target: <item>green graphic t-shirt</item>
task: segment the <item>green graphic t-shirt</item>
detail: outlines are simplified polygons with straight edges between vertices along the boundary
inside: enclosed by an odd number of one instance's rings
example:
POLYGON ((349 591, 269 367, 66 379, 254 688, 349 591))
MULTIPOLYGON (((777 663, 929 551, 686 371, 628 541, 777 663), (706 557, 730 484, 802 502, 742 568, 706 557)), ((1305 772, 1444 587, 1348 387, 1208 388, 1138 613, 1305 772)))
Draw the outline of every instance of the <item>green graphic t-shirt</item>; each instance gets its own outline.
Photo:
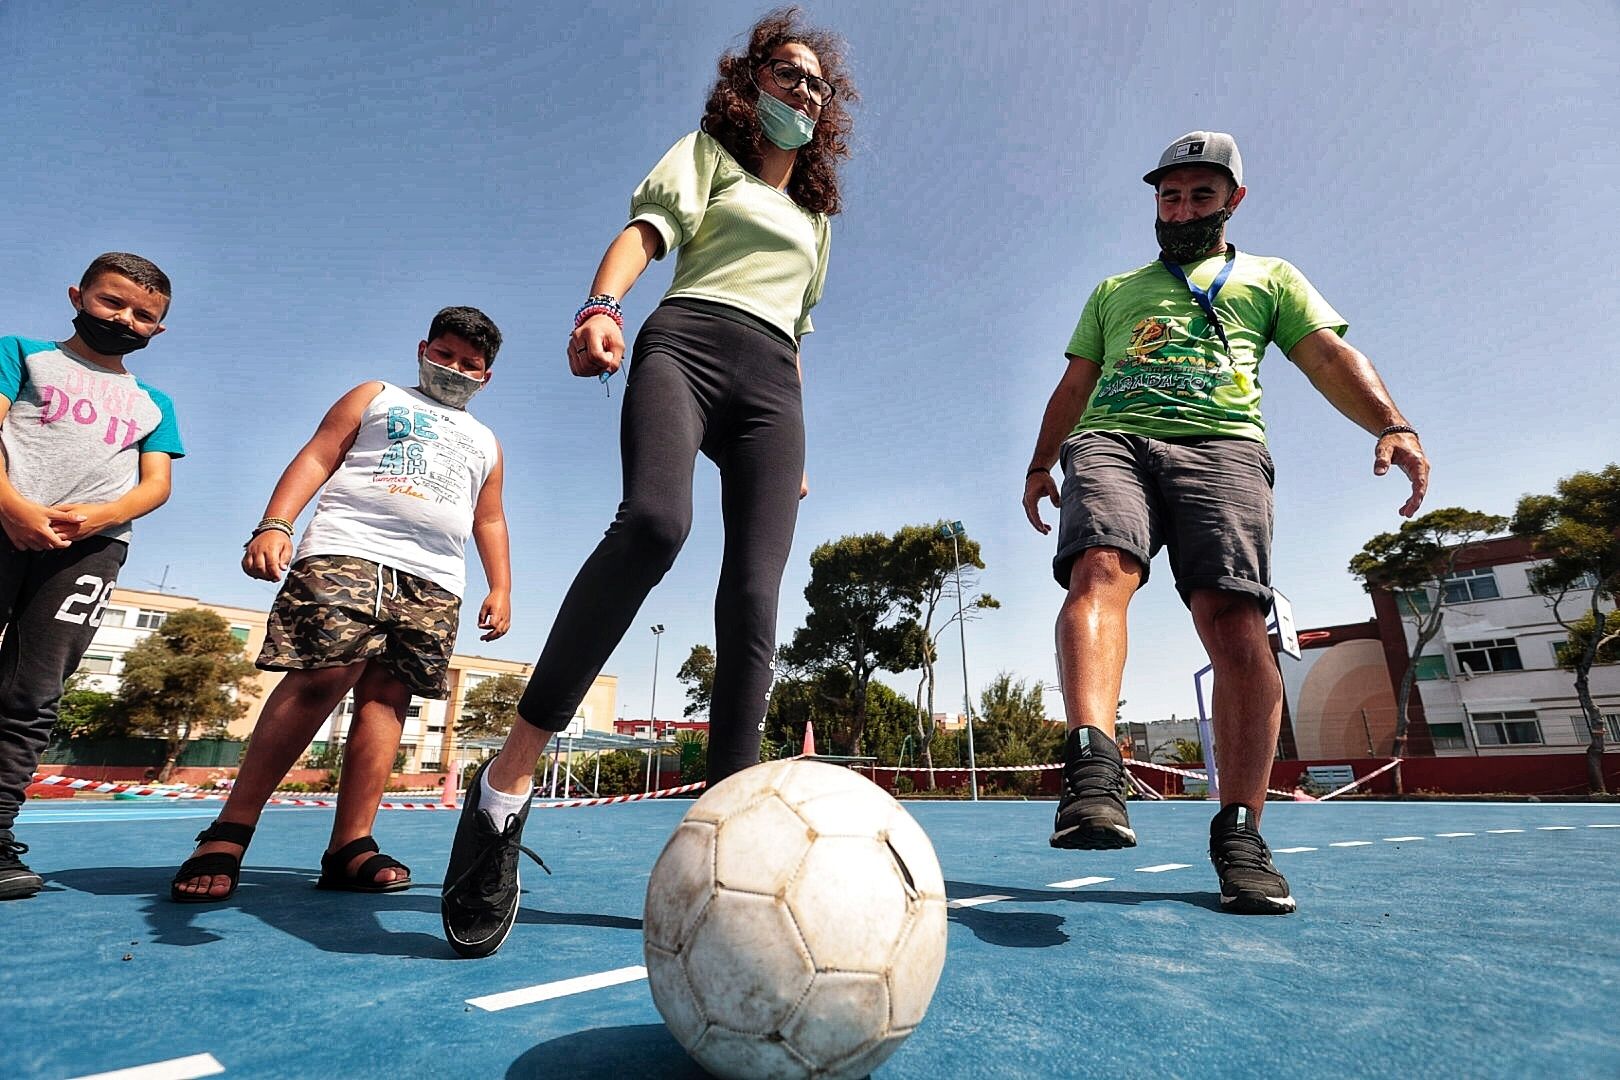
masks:
MULTIPOLYGON (((1073 431, 1107 430, 1159 437, 1226 435, 1265 441, 1258 366, 1270 341, 1287 352, 1308 334, 1327 327, 1342 336, 1348 325, 1296 268, 1284 260, 1239 252, 1215 303, 1230 346, 1229 353, 1186 286, 1159 262, 1104 280, 1089 297, 1066 353, 1101 364, 1102 371, 1092 398, 1073 431)), ((1191 283, 1206 290, 1226 261, 1223 254, 1182 265, 1191 283)))

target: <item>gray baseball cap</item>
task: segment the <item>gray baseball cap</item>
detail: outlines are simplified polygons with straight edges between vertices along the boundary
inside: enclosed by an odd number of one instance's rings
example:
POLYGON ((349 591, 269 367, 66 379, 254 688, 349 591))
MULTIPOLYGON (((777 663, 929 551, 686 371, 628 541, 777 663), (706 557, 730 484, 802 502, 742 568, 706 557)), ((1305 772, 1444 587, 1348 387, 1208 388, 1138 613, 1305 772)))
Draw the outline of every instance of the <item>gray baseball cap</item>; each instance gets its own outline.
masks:
POLYGON ((1223 169, 1229 173, 1238 187, 1243 187, 1243 169, 1241 157, 1234 137, 1224 132, 1192 131, 1177 138, 1162 153, 1157 167, 1143 176, 1143 181, 1155 186, 1162 175, 1171 169, 1187 165, 1204 165, 1223 169))

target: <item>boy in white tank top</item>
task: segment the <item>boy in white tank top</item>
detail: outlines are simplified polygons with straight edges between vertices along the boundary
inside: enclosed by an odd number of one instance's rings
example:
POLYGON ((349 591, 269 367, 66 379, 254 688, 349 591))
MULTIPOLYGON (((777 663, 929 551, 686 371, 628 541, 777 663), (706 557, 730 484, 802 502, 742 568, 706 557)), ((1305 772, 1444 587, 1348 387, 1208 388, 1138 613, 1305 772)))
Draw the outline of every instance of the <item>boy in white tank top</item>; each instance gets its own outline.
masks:
POLYGON ((272 609, 259 668, 288 672, 267 699, 230 796, 217 820, 198 836, 199 847, 174 876, 170 897, 179 903, 226 900, 237 888, 242 858, 267 799, 347 693, 354 691, 354 718, 344 749, 337 812, 318 887, 357 892, 395 891, 411 885, 409 868, 379 851, 371 829, 394 762, 412 695, 444 699, 465 582, 464 546, 472 535, 490 588, 477 617, 486 642, 506 634, 510 624, 509 539, 501 496, 503 467, 499 445, 489 429, 465 412, 468 399, 487 384, 502 335, 478 309, 454 306, 438 312, 418 350, 419 386, 408 389, 378 381, 366 382, 340 398, 283 474, 248 545, 241 565, 250 576, 275 582, 288 575, 272 609), (313 518, 294 553, 292 521, 324 486, 313 518))

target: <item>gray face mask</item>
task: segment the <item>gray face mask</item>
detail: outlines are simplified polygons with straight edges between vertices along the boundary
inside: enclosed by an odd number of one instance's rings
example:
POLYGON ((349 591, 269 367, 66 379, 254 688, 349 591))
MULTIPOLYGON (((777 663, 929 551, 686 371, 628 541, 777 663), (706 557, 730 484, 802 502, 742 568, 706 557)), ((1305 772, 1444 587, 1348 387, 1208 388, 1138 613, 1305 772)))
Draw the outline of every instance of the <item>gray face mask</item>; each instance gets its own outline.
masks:
POLYGON ((470 377, 455 369, 434 363, 424 355, 419 355, 419 388, 423 393, 444 405, 455 408, 465 408, 470 398, 485 387, 487 381, 470 377))

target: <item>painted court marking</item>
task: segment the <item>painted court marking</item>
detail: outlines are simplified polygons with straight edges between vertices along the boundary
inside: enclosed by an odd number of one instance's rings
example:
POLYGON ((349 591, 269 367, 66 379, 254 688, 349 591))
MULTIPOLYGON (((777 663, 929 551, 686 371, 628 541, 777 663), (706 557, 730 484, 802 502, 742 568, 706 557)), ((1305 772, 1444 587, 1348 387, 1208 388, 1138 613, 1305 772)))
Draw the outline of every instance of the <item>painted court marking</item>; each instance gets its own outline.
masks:
POLYGON ((1486 830, 1491 834, 1515 834, 1522 833, 1526 830, 1514 828, 1506 828, 1502 829, 1496 829, 1486 830))
POLYGON ((1168 863, 1136 868, 1136 872, 1147 873, 1160 873, 1185 868, 1189 868, 1191 864, 1168 863))
POLYGON ((1109 882, 1115 879, 1108 877, 1092 876, 1051 883, 1046 887, 1057 889, 1071 889, 1109 882))
POLYGON ((637 965, 474 998, 466 1000, 466 1004, 491 1012, 544 1001, 647 978, 647 968, 637 965))
POLYGON ((1371 841, 1356 840, 1350 841, 1333 842, 1328 846, 1336 848, 1346 848, 1364 846, 1369 846, 1373 843, 1371 841))
POLYGON ((1444 832, 1436 834, 1439 837, 1446 838, 1467 837, 1477 835, 1473 832, 1444 832))
POLYGON ((979 896, 964 898, 948 902, 947 906, 955 908, 969 908, 1000 901, 1012 899, 1010 895, 996 894, 987 894, 979 896))
POLYGON ((1273 849, 1275 853, 1299 853, 1315 851, 1319 849, 1314 847, 1304 846, 1293 847, 1273 849))
POLYGON ((1539 827, 1537 831, 1572 831, 1576 828, 1572 826, 1545 826, 1539 827))
POLYGON ((1397 836, 1393 837, 1384 838, 1385 842, 1398 842, 1419 841, 1426 838, 1422 836, 1397 836))
POLYGON ((1588 828, 1601 829, 1609 829, 1620 828, 1620 823, 1602 823, 1598 824, 1592 824, 1588 826, 1588 828))
POLYGON ((208 1052, 144 1065, 83 1076, 76 1080, 192 1080, 225 1072, 224 1066, 208 1052))

